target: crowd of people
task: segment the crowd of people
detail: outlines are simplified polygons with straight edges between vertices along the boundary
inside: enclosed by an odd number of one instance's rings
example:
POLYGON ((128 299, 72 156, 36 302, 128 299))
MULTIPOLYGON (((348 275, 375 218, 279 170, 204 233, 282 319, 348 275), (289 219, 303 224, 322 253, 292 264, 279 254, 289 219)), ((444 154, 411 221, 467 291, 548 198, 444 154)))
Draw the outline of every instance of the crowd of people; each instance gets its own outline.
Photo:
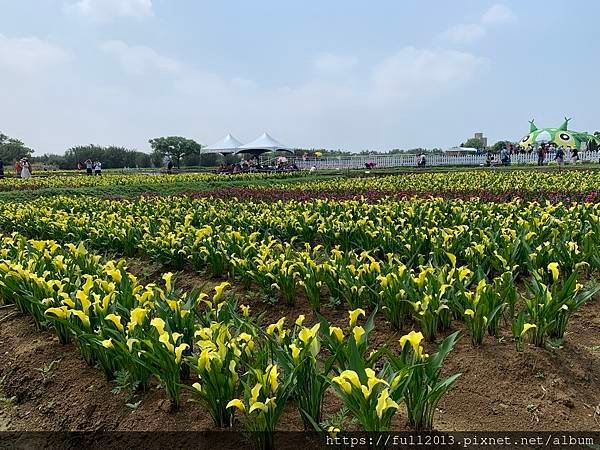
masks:
POLYGON ((300 170, 294 162, 290 162, 286 157, 278 157, 275 161, 275 166, 262 165, 257 155, 253 157, 249 159, 242 159, 241 161, 234 163, 224 163, 219 166, 216 171, 217 173, 226 174, 248 173, 269 172, 287 172, 300 170))
POLYGON ((94 175, 101 176, 102 172, 102 164, 99 160, 93 161, 88 158, 83 164, 78 162, 78 169, 83 171, 84 167, 86 171, 86 175, 90 176, 94 175))
POLYGON ((19 160, 18 160, 15 165, 15 169, 18 177, 22 178, 23 179, 27 179, 31 177, 32 175, 32 169, 31 164, 27 158, 23 158, 19 160))
MULTIPOLYGON (((499 154, 499 163, 506 166, 511 164, 512 160, 512 156, 521 155, 530 155, 535 153, 537 156, 537 166, 544 166, 549 160, 553 160, 560 166, 564 165, 567 155, 570 155, 570 163, 576 163, 579 159, 579 150, 576 148, 558 146, 553 143, 544 143, 534 148, 532 145, 525 148, 512 144, 503 147, 499 154)), ((495 155, 489 150, 486 156, 486 165, 491 166, 496 162, 495 155)))

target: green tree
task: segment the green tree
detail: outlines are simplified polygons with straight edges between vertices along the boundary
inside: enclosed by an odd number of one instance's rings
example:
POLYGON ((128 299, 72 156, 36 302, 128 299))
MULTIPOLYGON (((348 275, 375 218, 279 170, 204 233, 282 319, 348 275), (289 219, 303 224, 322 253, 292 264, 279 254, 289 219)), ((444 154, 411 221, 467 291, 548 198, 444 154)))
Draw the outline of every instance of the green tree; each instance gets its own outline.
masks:
POLYGON ((31 157, 33 150, 25 146, 23 142, 17 139, 12 138, 0 132, 0 159, 6 164, 13 163, 19 159, 25 157, 31 157))
POLYGON ((482 140, 477 138, 469 138, 465 143, 461 144, 461 147, 472 148, 480 149, 480 150, 484 149, 484 145, 482 140))
POLYGON ((187 155, 200 154, 202 146, 193 140, 177 136, 171 136, 169 137, 162 137, 151 139, 149 142, 152 148, 157 155, 161 155, 163 157, 169 157, 176 165, 179 168, 183 157, 187 155))
POLYGON ((510 144, 513 144, 509 141, 505 140, 503 140, 496 142, 491 148, 492 152, 497 153, 499 153, 502 149, 506 147, 510 144))
POLYGON ((73 169, 77 167, 78 163, 83 163, 86 159, 97 160, 101 162, 103 168, 146 167, 151 167, 151 155, 136 150, 113 146, 105 147, 94 145, 88 145, 86 146, 77 146, 71 148, 66 151, 60 168, 73 169))

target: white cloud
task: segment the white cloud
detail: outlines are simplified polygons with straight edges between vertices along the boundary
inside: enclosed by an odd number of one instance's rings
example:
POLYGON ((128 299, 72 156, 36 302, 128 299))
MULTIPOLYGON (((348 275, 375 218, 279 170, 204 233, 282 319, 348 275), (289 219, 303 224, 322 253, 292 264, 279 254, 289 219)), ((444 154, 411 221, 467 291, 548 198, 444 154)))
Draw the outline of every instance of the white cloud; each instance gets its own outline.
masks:
POLYGON ((457 83, 465 82, 474 77, 476 73, 487 65, 487 60, 469 53, 452 50, 419 49, 412 47, 405 47, 394 55, 386 59, 376 66, 373 71, 374 99, 379 102, 398 98, 417 97, 453 87, 457 83))
POLYGON ((448 29, 442 34, 442 38, 453 43, 460 44, 472 43, 484 37, 487 33, 486 28, 478 24, 459 24, 448 29))
POLYGON ((172 58, 161 55, 152 48, 144 46, 132 46, 117 40, 105 41, 100 47, 102 51, 116 58, 124 69, 130 74, 141 75, 154 71, 176 74, 180 72, 183 68, 183 64, 172 58))
POLYGON ((471 44, 483 38, 487 35, 488 29, 494 26, 510 23, 516 21, 516 16, 506 5, 500 4, 495 4, 486 11, 482 16, 479 23, 467 24, 461 24, 453 26, 448 29, 440 35, 441 39, 456 44, 471 44))
POLYGON ((264 85, 260 81, 216 73, 185 63, 147 46, 134 46, 122 41, 108 41, 99 46, 106 56, 128 76, 88 79, 78 70, 65 70, 57 74, 42 71, 44 78, 9 76, 0 68, 0 98, 6 99, 6 108, 0 108, 0 120, 6 133, 22 138, 40 154, 47 152, 62 152, 70 146, 91 142, 105 145, 116 144, 148 150, 148 139, 155 136, 176 134, 188 136, 206 144, 231 131, 241 140, 251 140, 264 131, 268 131, 284 143, 294 146, 341 148, 351 149, 399 147, 423 142, 418 127, 407 129, 399 136, 395 124, 397 120, 414 121, 429 118, 436 94, 459 95, 465 83, 476 76, 484 61, 468 53, 453 51, 407 47, 388 57, 370 62, 371 70, 357 70, 356 63, 338 64, 352 76, 333 77, 319 71, 310 71, 306 79, 297 84, 264 85), (136 89, 143 80, 144 89, 136 89))
POLYGON ((317 56, 314 62, 314 68, 317 73, 324 75, 341 75, 346 73, 357 65, 358 61, 357 57, 331 54, 330 53, 326 53, 317 56))
POLYGON ((482 24, 491 26, 514 22, 516 20, 516 16, 510 8, 503 4, 495 4, 486 11, 483 15, 481 19, 482 24))
POLYGON ((68 53, 58 46, 35 37, 15 38, 10 38, 0 34, 0 71, 15 72, 19 74, 34 74, 54 66, 62 64, 68 61, 69 57, 68 53))
POLYGON ((152 6, 152 0, 79 0, 74 3, 69 3, 64 6, 67 12, 73 13, 96 20, 108 20, 114 18, 134 18, 139 19, 151 16, 153 15, 152 6))

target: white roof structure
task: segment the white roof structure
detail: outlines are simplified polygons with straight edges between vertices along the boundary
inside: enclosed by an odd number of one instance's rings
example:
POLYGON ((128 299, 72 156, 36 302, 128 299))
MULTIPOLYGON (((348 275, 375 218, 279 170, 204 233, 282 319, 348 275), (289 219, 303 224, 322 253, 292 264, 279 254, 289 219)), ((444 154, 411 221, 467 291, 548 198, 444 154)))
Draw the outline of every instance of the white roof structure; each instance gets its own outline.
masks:
POLYGON ((265 131, 260 137, 253 141, 247 144, 243 145, 239 147, 237 153, 264 153, 274 151, 286 151, 292 153, 292 149, 284 145, 277 141, 267 133, 265 131))
POLYGON ((217 142, 209 146, 203 147, 202 150, 203 153, 219 153, 224 154, 235 153, 242 145, 242 143, 230 134, 227 134, 224 138, 217 142))

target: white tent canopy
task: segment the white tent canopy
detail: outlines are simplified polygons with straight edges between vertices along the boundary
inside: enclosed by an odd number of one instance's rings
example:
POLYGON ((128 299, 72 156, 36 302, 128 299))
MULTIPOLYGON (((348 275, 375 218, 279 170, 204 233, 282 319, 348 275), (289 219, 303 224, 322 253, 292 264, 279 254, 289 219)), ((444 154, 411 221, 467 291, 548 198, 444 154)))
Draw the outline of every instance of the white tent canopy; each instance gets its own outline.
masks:
POLYGON ((276 151, 286 151, 292 153, 292 149, 282 144, 265 132, 260 137, 253 141, 247 144, 243 145, 238 148, 237 153, 262 153, 276 151))
POLYGON ((227 134, 224 138, 217 142, 209 146, 203 147, 202 150, 205 153, 219 153, 223 154, 230 153, 235 153, 242 145, 242 143, 230 134, 227 134))

